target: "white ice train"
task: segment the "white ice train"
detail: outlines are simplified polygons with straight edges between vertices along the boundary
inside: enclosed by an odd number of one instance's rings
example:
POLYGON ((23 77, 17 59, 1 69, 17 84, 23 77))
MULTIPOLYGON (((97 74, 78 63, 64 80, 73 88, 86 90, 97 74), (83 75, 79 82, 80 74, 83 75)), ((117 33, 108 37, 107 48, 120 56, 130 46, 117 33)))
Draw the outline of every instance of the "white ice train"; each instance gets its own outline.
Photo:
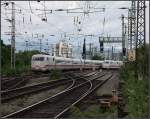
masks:
MULTIPOLYGON (((57 69, 62 70, 77 70, 90 69, 94 70, 99 69, 102 67, 103 68, 112 68, 108 66, 107 62, 98 60, 90 60, 78 59, 70 58, 58 57, 47 55, 39 54, 35 54, 37 55, 33 55, 31 61, 31 69, 34 71, 44 71, 57 69)), ((116 63, 116 65, 118 64, 115 68, 119 68, 119 65, 118 63, 116 63)), ((112 62, 114 63, 118 61, 116 61, 112 62)))
POLYGON ((117 61, 109 60, 105 60, 102 64, 102 68, 105 69, 116 69, 120 68, 123 64, 123 62, 121 61, 117 61))

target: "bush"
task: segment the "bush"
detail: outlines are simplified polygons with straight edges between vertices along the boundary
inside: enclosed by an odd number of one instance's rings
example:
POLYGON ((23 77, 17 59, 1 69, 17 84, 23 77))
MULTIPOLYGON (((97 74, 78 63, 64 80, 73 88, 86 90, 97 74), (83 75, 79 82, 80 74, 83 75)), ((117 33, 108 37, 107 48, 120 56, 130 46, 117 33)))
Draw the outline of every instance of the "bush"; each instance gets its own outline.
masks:
POLYGON ((104 60, 104 58, 103 57, 98 55, 94 55, 92 58, 92 60, 104 60))
POLYGON ((9 68, 11 67, 3 68, 2 69, 2 74, 5 75, 10 76, 15 75, 19 75, 25 72, 28 73, 32 70, 31 69, 30 66, 18 66, 14 69, 9 68))
POLYGON ((135 79, 135 77, 134 72, 135 74, 134 64, 126 64, 121 68, 120 77, 125 82, 122 88, 123 94, 123 96, 127 104, 128 109, 129 113, 129 117, 147 117, 148 115, 148 78, 146 79, 143 78, 145 77, 141 77, 142 80, 135 79))
POLYGON ((74 106, 70 109, 71 117, 76 118, 82 118, 82 117, 86 118, 84 117, 89 118, 96 118, 105 117, 110 116, 108 115, 115 113, 113 112, 117 111, 117 106, 111 106, 110 108, 106 109, 101 108, 100 105, 90 105, 86 110, 82 111, 76 106, 74 106))
POLYGON ((52 70, 50 73, 50 78, 51 80, 60 79, 62 76, 62 72, 59 70, 52 70))
POLYGON ((23 52, 21 51, 17 53, 16 54, 16 67, 15 71, 14 69, 11 69, 11 46, 9 45, 5 45, 1 39, 1 59, 2 69, 1 71, 3 75, 9 75, 7 76, 20 74, 24 72, 30 72, 31 59, 32 55, 40 53, 38 52, 40 51, 33 50, 35 51, 23 51, 23 52))
POLYGON ((84 117, 83 116, 83 114, 77 106, 73 106, 73 108, 72 106, 70 110, 71 116, 71 117, 78 118, 84 117))

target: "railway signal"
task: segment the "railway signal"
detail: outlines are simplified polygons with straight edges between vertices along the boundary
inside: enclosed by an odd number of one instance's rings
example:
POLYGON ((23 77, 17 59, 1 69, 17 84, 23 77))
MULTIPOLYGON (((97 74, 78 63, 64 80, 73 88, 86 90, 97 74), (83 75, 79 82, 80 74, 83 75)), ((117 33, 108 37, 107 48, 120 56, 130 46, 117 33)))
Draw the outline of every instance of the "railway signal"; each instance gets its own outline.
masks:
POLYGON ((83 52, 82 55, 83 59, 86 59, 86 39, 84 38, 83 48, 83 52))
POLYGON ((100 41, 100 51, 102 54, 104 50, 103 41, 100 41))
MULTIPOLYGON (((121 19, 122 17, 122 53, 123 55, 122 56, 126 56, 126 52, 125 49, 126 51, 125 44, 125 39, 126 41, 125 36, 125 27, 124 18, 125 18, 123 14, 122 15, 121 19)), ((122 58, 123 58, 124 57, 122 57, 122 58)))
POLYGON ((126 48, 123 48, 123 56, 126 56, 126 48))
MULTIPOLYGON (((110 37, 106 36, 108 37, 99 37, 100 48, 100 52, 103 53, 104 49, 104 43, 122 43, 122 37, 110 37)), ((109 55, 109 48, 108 50, 108 57, 109 55)))

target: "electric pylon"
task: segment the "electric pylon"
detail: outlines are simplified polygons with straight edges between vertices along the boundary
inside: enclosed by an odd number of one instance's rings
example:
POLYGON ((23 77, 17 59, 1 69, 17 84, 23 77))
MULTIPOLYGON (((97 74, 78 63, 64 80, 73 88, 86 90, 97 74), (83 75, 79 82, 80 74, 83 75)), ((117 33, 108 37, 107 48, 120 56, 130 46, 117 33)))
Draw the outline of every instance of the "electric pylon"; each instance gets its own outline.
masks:
POLYGON ((145 2, 144 0, 142 1, 138 1, 137 4, 137 21, 136 36, 136 70, 135 75, 137 79, 138 77, 139 71, 143 71, 141 72, 144 77, 145 75, 145 73, 146 71, 144 63, 146 59, 145 59, 145 41, 146 41, 145 37, 146 39, 145 35, 146 31, 145 30, 145 22, 146 24, 145 19, 146 21, 145 16, 146 18, 145 14, 145 10, 146 6, 145 7, 145 2), (140 55, 143 55, 144 55, 143 59, 144 57, 144 59, 141 60, 144 62, 140 63, 139 61, 140 55), (140 48, 143 47, 142 52, 142 54, 139 52, 139 48, 140 48), (139 65, 139 63, 141 64, 143 65, 139 65))

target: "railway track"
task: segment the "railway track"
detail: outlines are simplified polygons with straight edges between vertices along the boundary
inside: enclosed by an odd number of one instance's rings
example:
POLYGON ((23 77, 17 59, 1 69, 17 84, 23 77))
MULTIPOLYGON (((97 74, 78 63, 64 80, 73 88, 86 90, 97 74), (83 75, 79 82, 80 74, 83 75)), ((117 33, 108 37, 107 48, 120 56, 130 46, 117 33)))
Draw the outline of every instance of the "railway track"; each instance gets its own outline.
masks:
MULTIPOLYGON (((23 87, 10 90, 2 91, 1 94, 1 102, 4 103, 8 101, 16 98, 21 97, 25 95, 33 94, 38 92, 51 89, 62 85, 66 85, 72 82, 76 82, 74 80, 66 75, 67 78, 66 79, 62 79, 58 80, 50 81, 38 84, 30 86, 27 86, 23 87)), ((96 73, 94 72, 95 73, 90 73, 89 72, 88 77, 93 75, 94 74, 96 73)), ((81 73, 80 74, 81 76, 81 73)))
MULTIPOLYGON (((47 77, 50 75, 46 73, 33 73, 31 74, 25 75, 13 77, 2 77, 1 84, 1 90, 9 90, 21 87, 25 85, 29 80, 30 79, 38 78, 43 77, 47 77)), ((78 74, 82 74, 82 72, 78 72, 78 74)), ((69 72, 66 73, 65 71, 64 75, 68 73, 69 72)), ((73 71, 69 71, 70 73, 73 71)))
POLYGON ((5 81, 9 81, 15 79, 20 79, 22 77, 26 77, 28 78, 32 77, 30 78, 34 77, 37 78, 35 77, 43 76, 47 76, 49 74, 45 73, 33 73, 29 74, 19 75, 15 76, 11 77, 12 76, 8 77, 9 76, 5 77, 7 76, 2 76, 2 82, 5 83, 5 81))
POLYGON ((12 78, 14 79, 10 79, 6 81, 2 81, 1 88, 3 90, 7 90, 12 89, 23 86, 24 85, 28 82, 28 79, 24 78, 12 78))
POLYGON ((22 96, 31 94, 35 93, 49 89, 54 88, 59 86, 64 85, 70 84, 74 82, 75 81, 69 78, 67 79, 61 79, 59 80, 46 82, 30 86, 27 86, 19 88, 14 89, 1 92, 1 102, 3 103, 18 97, 22 97, 22 96))
MULTIPOLYGON (((53 96, 39 102, 23 109, 8 115, 3 117, 4 118, 12 117, 17 118, 53 118, 57 118, 64 114, 70 107, 74 105, 80 101, 85 97, 88 95, 98 87, 100 86, 107 81, 110 77, 104 80, 96 80, 98 77, 94 78, 92 78, 89 80, 84 78, 80 78, 80 80, 77 79, 75 84, 72 87, 65 90, 53 96), (86 80, 82 83, 79 81, 81 81, 81 79, 86 80)), ((101 74, 101 76, 99 76, 99 78, 104 76, 106 74, 101 74)))
POLYGON ((17 88, 23 86, 27 83, 29 79, 34 78, 42 77, 47 76, 49 75, 47 74, 40 74, 34 75, 36 74, 32 74, 30 75, 21 76, 19 77, 20 76, 15 77, 11 77, 7 78, 9 77, 5 78, 7 77, 3 78, 2 77, 1 84, 1 90, 8 90, 17 88))

